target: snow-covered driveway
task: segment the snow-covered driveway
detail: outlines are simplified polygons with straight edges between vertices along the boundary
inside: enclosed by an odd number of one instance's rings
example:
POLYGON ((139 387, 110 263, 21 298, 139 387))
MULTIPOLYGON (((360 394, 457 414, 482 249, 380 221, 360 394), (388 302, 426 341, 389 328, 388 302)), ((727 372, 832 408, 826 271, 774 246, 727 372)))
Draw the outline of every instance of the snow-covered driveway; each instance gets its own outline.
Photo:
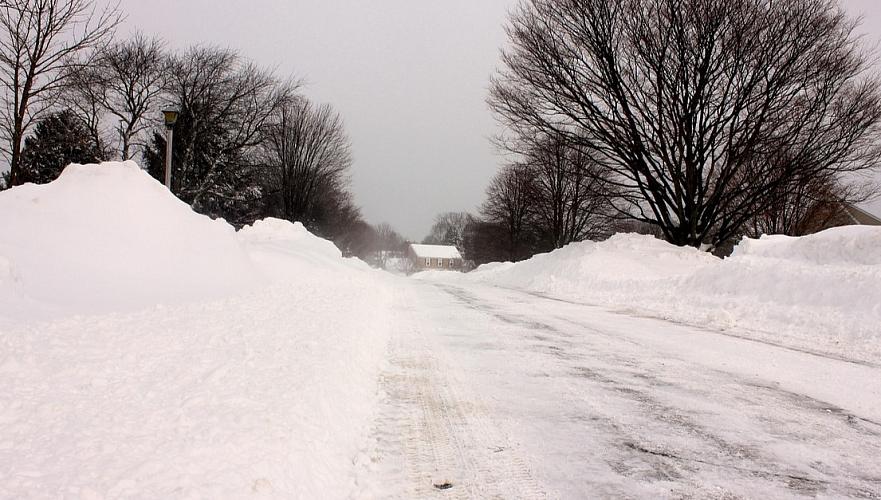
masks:
POLYGON ((373 429, 374 448, 361 462, 364 495, 406 498, 643 498, 672 497, 702 498, 881 497, 881 368, 759 342, 657 320, 610 313, 603 309, 485 285, 409 281, 399 284, 388 361, 380 382, 385 397, 373 429))

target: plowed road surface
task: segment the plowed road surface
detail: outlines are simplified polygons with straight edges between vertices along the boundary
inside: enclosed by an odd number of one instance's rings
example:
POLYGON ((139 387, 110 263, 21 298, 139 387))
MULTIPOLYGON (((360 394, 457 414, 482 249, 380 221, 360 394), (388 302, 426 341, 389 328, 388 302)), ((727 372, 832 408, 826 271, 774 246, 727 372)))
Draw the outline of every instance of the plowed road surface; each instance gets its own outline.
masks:
POLYGON ((372 472, 363 479, 390 498, 881 498, 881 416, 877 413, 881 396, 881 367, 842 360, 651 319, 614 314, 599 308, 493 287, 412 281, 399 291, 387 366, 381 378, 383 404, 373 428, 372 472))

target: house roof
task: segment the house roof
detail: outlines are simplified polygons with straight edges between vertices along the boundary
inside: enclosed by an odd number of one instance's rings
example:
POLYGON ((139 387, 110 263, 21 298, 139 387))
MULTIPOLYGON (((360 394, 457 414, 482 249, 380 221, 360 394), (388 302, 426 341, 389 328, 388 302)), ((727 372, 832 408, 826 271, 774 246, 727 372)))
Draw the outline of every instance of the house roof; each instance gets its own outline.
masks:
POLYGON ((439 245, 411 244, 410 246, 417 257, 422 258, 462 259, 461 255, 455 246, 439 245))
POLYGON ((855 224, 864 225, 881 226, 881 219, 862 209, 850 204, 845 204, 845 210, 850 218, 852 219, 855 224))

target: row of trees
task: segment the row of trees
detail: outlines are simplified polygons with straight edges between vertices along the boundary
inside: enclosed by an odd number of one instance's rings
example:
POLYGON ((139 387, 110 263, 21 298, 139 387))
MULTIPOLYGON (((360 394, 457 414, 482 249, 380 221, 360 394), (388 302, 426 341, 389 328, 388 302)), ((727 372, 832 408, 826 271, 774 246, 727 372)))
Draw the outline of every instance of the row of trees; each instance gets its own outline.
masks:
POLYGON ((26 134, 35 122, 50 112, 57 111, 60 95, 68 82, 71 70, 89 63, 80 56, 103 45, 121 20, 121 14, 114 6, 97 11, 89 0, 11 0, 0 3, 0 84, 2 88, 3 114, 0 124, 0 148, 11 167, 5 184, 16 185, 26 181, 22 164, 22 151, 26 134))
POLYGON ((494 247, 483 247, 493 257, 518 260, 539 252, 552 250, 576 241, 601 238, 608 235, 612 229, 615 218, 611 205, 607 202, 609 186, 603 182, 599 167, 585 151, 572 144, 565 135, 545 136, 537 141, 514 162, 506 167, 494 177, 487 191, 487 198, 481 210, 485 223, 484 230, 496 234, 486 242, 495 242, 494 247))
POLYGON ((311 231, 344 244, 355 244, 355 234, 365 225, 348 189, 352 157, 342 118, 328 105, 314 105, 301 94, 299 81, 279 78, 230 49, 199 46, 180 52, 168 51, 161 40, 140 34, 119 42, 111 38, 122 14, 113 6, 98 11, 90 0, 13 0, 0 5, 0 81, 3 87, 4 119, 0 129, 3 151, 10 165, 6 185, 52 181, 66 164, 113 159, 141 159, 148 172, 158 179, 164 178, 165 136, 159 110, 169 106, 180 110, 173 146, 172 192, 199 212, 241 225, 269 216, 303 222, 311 231))
POLYGON ((881 156, 881 89, 855 34, 856 22, 849 20, 835 0, 618 0, 527 0, 512 14, 508 31, 511 46, 502 54, 504 67, 492 81, 489 102, 507 131, 498 141, 515 158, 492 182, 482 211, 484 240, 505 243, 494 252, 514 259, 576 240, 597 236, 622 223, 637 224, 675 244, 715 248, 743 235, 770 232, 797 234, 812 230, 841 203, 863 199, 870 192, 853 182, 856 174, 876 167, 881 156))

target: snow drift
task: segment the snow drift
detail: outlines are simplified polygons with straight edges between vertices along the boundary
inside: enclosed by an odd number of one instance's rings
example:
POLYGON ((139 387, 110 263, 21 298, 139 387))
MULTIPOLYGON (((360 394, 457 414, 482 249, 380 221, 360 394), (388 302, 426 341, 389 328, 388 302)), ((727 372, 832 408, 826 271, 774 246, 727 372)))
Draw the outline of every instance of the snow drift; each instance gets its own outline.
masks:
POLYGON ((237 240, 234 228, 221 220, 214 220, 195 213, 133 162, 68 166, 56 181, 43 185, 26 184, 0 193, 0 296, 13 304, 2 312, 19 317, 32 317, 35 303, 57 313, 92 313, 145 307, 160 303, 178 303, 184 300, 219 297, 255 287, 264 281, 237 240))
POLYGON ((238 239, 244 246, 247 252, 261 272, 270 279, 275 280, 297 279, 316 267, 328 270, 333 268, 344 273, 354 269, 366 270, 371 268, 357 258, 343 259, 340 251, 332 242, 319 238, 312 234, 299 222, 293 223, 273 218, 256 221, 253 225, 243 227, 237 234, 238 239))
POLYGON ((0 193, 0 432, 0 498, 349 498, 358 488, 354 465, 369 447, 368 428, 377 404, 377 379, 387 343, 391 289, 381 275, 350 259, 342 259, 334 245, 309 233, 303 226, 269 218, 237 233, 227 223, 196 214, 131 162, 68 167, 57 181, 46 185, 25 185, 0 193))
MULTIPOLYGON (((862 360, 881 361, 881 236, 881 228, 853 226, 832 229, 807 237, 765 236, 759 239, 745 239, 735 250, 732 256, 723 260, 691 248, 680 248, 648 236, 619 234, 603 242, 583 242, 515 264, 507 263, 485 265, 461 279, 525 289, 558 297, 612 307, 620 310, 729 331, 738 335, 785 344, 802 349, 836 354, 862 360)), ((457 279, 451 275, 431 274, 425 279, 457 279)))

